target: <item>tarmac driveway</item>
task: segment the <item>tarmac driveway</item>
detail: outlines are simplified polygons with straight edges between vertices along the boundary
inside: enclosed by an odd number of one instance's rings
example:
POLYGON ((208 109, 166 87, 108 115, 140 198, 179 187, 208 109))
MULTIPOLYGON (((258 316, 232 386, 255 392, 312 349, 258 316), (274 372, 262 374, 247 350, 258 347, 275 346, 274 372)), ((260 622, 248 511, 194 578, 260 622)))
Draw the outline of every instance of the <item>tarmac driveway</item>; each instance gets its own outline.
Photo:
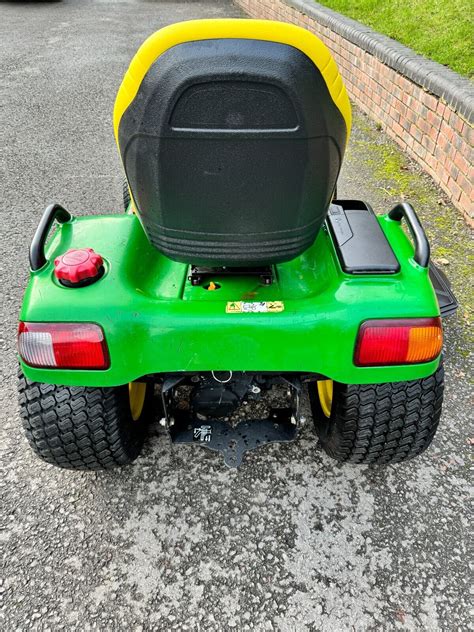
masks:
POLYGON ((358 115, 340 188, 342 195, 369 199, 378 210, 385 210, 403 194, 413 201, 425 221, 437 254, 444 262, 462 302, 460 312, 448 322, 446 340, 447 388, 443 419, 433 446, 424 456, 408 464, 382 468, 338 466, 321 452, 309 424, 296 444, 267 447, 248 456, 239 471, 228 470, 215 453, 184 447, 173 449, 155 424, 143 456, 131 467, 108 473, 70 473, 40 463, 27 447, 20 428, 16 400, 15 328, 22 291, 27 279, 27 248, 44 206, 55 199, 77 214, 121 209, 122 173, 112 134, 111 113, 117 87, 133 53, 146 36, 164 24, 189 18, 234 16, 240 13, 228 2, 65 1, 54 3, 0 3, 1 125, 0 319, 1 519, 0 629, 7 630, 324 630, 468 630, 467 505, 469 498, 467 459, 472 389, 467 383, 472 365, 467 356, 471 310, 466 292, 469 250, 467 229, 443 197, 364 117, 358 115))

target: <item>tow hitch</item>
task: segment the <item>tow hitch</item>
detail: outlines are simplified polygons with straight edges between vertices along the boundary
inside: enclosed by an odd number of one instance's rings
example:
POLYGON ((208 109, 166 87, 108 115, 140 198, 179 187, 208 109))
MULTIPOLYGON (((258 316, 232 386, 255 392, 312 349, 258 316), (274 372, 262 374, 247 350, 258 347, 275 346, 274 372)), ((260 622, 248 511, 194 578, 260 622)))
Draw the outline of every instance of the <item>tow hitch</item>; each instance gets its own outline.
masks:
POLYGON ((198 375, 165 379, 162 388, 162 399, 164 416, 160 423, 168 429, 172 443, 198 445, 223 454, 225 465, 234 469, 241 465, 245 453, 271 443, 294 441, 304 420, 298 411, 302 384, 298 378, 288 377, 240 374, 236 376, 230 372, 213 372, 209 375, 198 375), (248 418, 248 407, 259 416, 253 420, 248 418), (245 419, 241 411, 245 408, 245 419))

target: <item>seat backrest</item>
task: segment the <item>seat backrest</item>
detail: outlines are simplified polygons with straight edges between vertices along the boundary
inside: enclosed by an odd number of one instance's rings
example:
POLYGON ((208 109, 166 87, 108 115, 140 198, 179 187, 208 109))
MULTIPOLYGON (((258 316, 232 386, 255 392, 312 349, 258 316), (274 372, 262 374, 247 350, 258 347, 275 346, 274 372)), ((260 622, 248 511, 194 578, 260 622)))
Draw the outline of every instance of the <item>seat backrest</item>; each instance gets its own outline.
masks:
POLYGON ((350 128, 351 116, 347 94, 332 57, 321 41, 304 29, 284 23, 248 20, 205 20, 176 24, 157 32, 144 43, 133 60, 118 93, 114 113, 115 133, 135 207, 152 244, 172 259, 194 264, 237 266, 265 265, 293 259, 311 245, 324 219, 335 188, 350 128))

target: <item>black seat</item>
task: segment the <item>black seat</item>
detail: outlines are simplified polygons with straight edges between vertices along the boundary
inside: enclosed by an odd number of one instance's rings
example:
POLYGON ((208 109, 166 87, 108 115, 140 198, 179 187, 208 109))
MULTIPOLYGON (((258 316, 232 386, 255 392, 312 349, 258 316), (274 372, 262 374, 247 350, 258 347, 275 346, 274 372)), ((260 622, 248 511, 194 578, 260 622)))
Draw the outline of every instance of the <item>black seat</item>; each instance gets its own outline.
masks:
POLYGON ((241 266, 266 265, 289 260, 299 255, 312 244, 325 218, 339 174, 347 138, 346 122, 332 99, 320 70, 302 51, 283 43, 250 39, 227 39, 185 42, 169 48, 152 63, 141 82, 137 94, 121 117, 118 129, 119 148, 135 205, 152 244, 173 260, 208 266, 241 266))

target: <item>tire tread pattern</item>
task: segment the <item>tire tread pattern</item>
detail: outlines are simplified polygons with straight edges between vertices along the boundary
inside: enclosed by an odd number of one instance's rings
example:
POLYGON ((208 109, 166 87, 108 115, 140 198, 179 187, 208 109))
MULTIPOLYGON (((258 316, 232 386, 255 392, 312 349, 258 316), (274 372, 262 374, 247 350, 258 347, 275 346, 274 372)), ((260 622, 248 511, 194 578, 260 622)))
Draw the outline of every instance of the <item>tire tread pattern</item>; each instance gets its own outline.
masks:
POLYGON ((436 432, 441 414, 444 384, 444 370, 441 362, 436 373, 424 379, 404 382, 387 383, 374 385, 354 385, 334 384, 333 410, 330 419, 322 419, 320 410, 314 412, 316 429, 323 447, 328 454, 339 461, 363 464, 385 464, 406 461, 424 452, 431 442, 436 432))
POLYGON ((143 444, 144 436, 144 423, 140 420, 134 423, 129 412, 128 387, 101 388, 57 386, 29 381, 20 371, 18 386, 20 412, 26 436, 31 447, 38 456, 48 463, 64 468, 86 470, 108 469, 129 463, 137 457, 143 444))
POLYGON ((127 179, 125 178, 122 185, 124 210, 126 212, 131 202, 131 198, 127 179))

